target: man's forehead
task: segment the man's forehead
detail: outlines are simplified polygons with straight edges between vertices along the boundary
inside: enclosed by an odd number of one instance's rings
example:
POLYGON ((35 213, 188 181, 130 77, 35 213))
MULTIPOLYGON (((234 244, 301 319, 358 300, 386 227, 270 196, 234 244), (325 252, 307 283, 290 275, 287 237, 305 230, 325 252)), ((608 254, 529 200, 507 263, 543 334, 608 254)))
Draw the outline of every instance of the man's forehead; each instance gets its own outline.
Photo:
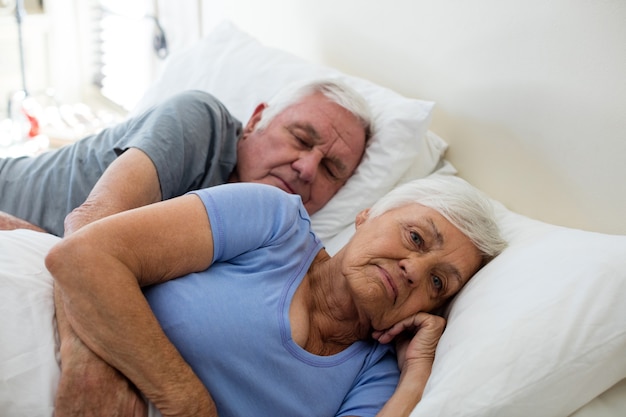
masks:
POLYGON ((300 129, 318 144, 326 144, 330 147, 338 146, 337 152, 348 157, 356 155, 358 162, 365 149, 365 129, 359 119, 347 109, 320 93, 307 96, 301 101, 285 109, 288 114, 287 125, 294 129, 300 129))

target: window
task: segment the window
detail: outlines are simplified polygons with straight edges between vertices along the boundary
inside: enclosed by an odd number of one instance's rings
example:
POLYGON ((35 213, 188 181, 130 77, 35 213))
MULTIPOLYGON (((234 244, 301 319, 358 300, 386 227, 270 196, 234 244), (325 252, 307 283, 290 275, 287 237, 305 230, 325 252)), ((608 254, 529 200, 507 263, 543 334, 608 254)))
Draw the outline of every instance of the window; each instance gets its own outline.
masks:
POLYGON ((102 95, 127 110, 133 108, 152 81, 159 61, 167 55, 167 46, 164 34, 158 20, 155 16, 154 3, 150 0, 91 0, 93 4, 91 14, 92 28, 91 41, 93 57, 93 72, 92 81, 100 90, 102 95))

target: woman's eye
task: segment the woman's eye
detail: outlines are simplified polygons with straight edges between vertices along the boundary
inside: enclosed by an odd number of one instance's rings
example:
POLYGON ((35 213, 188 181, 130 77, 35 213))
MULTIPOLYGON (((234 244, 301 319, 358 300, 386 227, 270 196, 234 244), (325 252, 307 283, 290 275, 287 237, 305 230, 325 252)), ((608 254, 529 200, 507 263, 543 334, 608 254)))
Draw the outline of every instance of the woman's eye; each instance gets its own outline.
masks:
POLYGON ((443 284, 443 280, 437 276, 433 275, 432 279, 433 283, 433 284, 438 291, 442 290, 444 285, 443 284))
POLYGON ((410 234, 411 239, 416 245, 420 246, 423 244, 423 240, 422 238, 417 232, 411 231, 410 234))

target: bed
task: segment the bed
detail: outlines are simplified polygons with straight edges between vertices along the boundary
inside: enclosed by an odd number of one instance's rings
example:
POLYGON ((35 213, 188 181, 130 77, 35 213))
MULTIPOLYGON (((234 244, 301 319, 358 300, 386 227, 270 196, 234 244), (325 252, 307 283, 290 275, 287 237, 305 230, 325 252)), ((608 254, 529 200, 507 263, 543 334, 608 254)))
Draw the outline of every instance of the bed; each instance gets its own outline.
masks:
MULTIPOLYGON (((538 220, 511 210, 494 197, 501 225, 511 245, 502 255, 480 272, 455 300, 448 312, 448 326, 438 348, 438 356, 424 397, 411 416, 512 416, 623 415, 626 411, 626 271, 626 235, 599 233, 538 220)), ((433 131, 434 102, 409 98, 365 79, 299 58, 282 50, 266 46, 230 21, 221 24, 200 42, 173 57, 137 107, 138 111, 182 89, 199 88, 214 92, 241 119, 248 119, 256 103, 285 83, 305 78, 339 77, 364 94, 372 106, 375 116, 376 133, 356 174, 328 205, 313 216, 313 226, 332 254, 351 236, 355 214, 397 184, 429 175, 460 175, 455 163, 446 157, 453 146, 433 131)), ((499 170, 492 176, 511 175, 499 170)), ((620 215, 616 226, 619 231, 623 221, 620 215)))
MULTIPOLYGON (((517 144, 500 145, 481 156, 489 161, 481 162, 473 145, 481 149, 498 141, 492 136, 506 129, 480 129, 481 118, 467 119, 468 143, 463 143, 463 117, 447 122, 435 119, 438 101, 419 99, 365 78, 297 56, 285 50, 265 45, 239 26, 227 21, 214 26, 201 40, 170 55, 159 76, 132 113, 136 113, 184 89, 202 89, 217 95, 240 120, 247 120, 257 103, 265 100, 286 82, 332 76, 343 80, 361 92, 371 104, 375 117, 375 132, 358 172, 327 206, 312 217, 313 226, 332 254, 351 236, 357 212, 400 183, 431 175, 460 175, 491 196, 509 246, 504 253, 478 273, 447 308, 448 325, 438 347, 432 374, 421 401, 410 416, 621 416, 626 414, 626 231, 623 179, 626 175, 622 162, 594 176, 601 182, 611 174, 610 183, 594 183, 598 211, 575 205, 566 190, 589 187, 563 178, 556 182, 534 161, 523 180, 518 179, 520 163, 532 161, 517 144)), ((31 275, 41 274, 43 266, 28 257, 18 256, 25 250, 44 252, 51 241, 33 243, 28 232, 0 233, 0 263, 28 270, 31 275)), ((589 164, 610 164, 626 156, 623 142, 611 141, 611 147, 589 156, 589 164)), ((40 358, 34 347, 32 356, 20 358, 23 363, 55 362, 55 357, 40 358)), ((0 408, 8 405, 10 393, 1 385, 0 408)), ((31 308, 51 309, 49 301, 33 300, 31 308)), ((381 52, 382 39, 365 54, 381 52)), ((471 90, 455 93, 469 95, 465 108, 472 108, 471 90)), ((606 1, 624 17, 625 7, 606 1)), ((503 112, 499 120, 518 123, 503 112)), ((2 305, 19 296, 6 294, 2 305)), ((507 81, 500 79, 492 82, 501 88, 507 81)), ((566 148, 559 148, 564 156, 572 156, 566 148)), ((535 158, 552 155, 550 149, 535 158)), ((498 97, 506 103, 506 90, 498 97)))

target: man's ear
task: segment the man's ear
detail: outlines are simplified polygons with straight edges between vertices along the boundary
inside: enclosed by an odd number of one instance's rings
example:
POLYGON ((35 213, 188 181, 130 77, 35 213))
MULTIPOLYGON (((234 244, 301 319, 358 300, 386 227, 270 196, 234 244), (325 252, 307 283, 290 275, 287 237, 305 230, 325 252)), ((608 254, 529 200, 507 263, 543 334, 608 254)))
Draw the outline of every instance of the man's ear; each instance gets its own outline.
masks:
POLYGON ((357 228, 369 218, 370 210, 370 208, 368 208, 363 210, 358 213, 355 220, 355 224, 357 228))
POLYGON ((268 107, 267 103, 260 103, 255 109, 252 115, 248 121, 244 129, 244 138, 248 134, 252 132, 262 117, 262 113, 264 109, 268 107))

